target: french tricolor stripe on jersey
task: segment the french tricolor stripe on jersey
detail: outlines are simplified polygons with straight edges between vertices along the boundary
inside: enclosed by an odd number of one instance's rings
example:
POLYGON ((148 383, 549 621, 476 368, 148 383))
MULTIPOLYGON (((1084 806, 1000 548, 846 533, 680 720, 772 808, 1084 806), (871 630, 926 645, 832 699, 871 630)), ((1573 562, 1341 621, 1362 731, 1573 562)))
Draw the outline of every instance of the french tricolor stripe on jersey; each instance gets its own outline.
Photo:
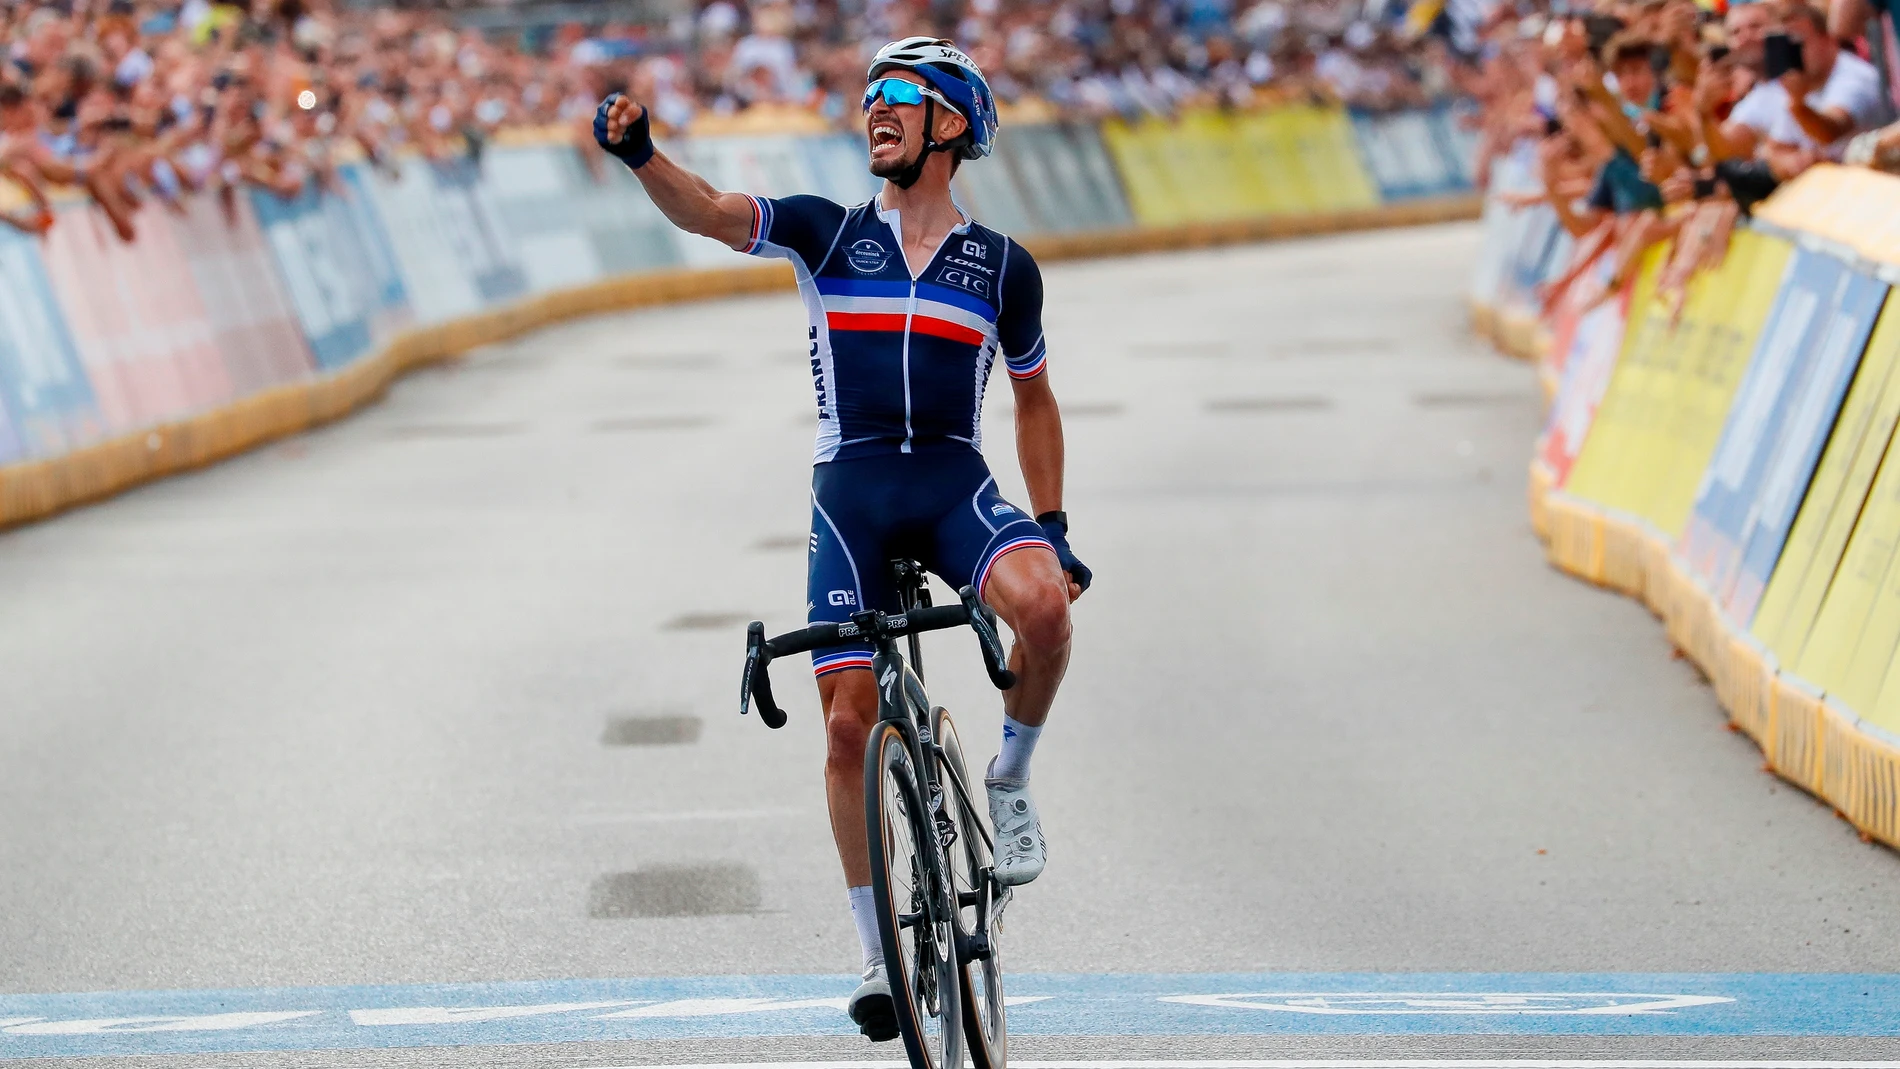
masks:
POLYGON ((829 328, 834 331, 903 331, 908 323, 911 332, 950 339, 972 345, 984 345, 994 324, 980 313, 947 302, 926 298, 920 294, 914 301, 909 295, 908 288, 899 283, 902 295, 821 294, 829 328))
POLYGON ((753 208, 753 223, 751 233, 746 244, 740 251, 746 254, 756 254, 765 243, 766 238, 770 231, 772 208, 769 200, 747 194, 747 198, 753 208))
POLYGON ((970 293, 952 287, 926 282, 919 282, 917 286, 918 297, 961 308, 977 315, 987 322, 994 322, 998 311, 989 301, 970 293))
POLYGON ((1005 360, 1008 372, 1012 379, 1025 380, 1035 377, 1043 371, 1046 364, 1046 345, 1043 337, 1039 336, 1036 342, 1027 353, 1019 355, 1006 355, 1005 360))
POLYGON ((849 651, 841 653, 820 656, 815 655, 813 659, 813 670, 815 677, 841 670, 856 668, 871 669, 873 664, 871 654, 859 651, 849 651))
POLYGON ((1010 539, 993 552, 981 568, 975 585, 979 598, 983 596, 986 587, 988 575, 998 560, 1010 553, 1033 546, 1040 546, 1054 552, 1054 546, 1045 538, 1033 535, 1025 535, 1010 539))

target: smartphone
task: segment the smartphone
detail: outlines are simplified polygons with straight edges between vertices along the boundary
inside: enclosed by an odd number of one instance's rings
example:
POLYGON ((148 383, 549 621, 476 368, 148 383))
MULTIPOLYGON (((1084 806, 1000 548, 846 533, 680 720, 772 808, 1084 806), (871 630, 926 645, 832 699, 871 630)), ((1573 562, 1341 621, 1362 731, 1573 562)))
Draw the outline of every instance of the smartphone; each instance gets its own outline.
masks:
POLYGON ((1669 46, 1661 44, 1653 44, 1649 53, 1649 65, 1652 72, 1658 76, 1662 75, 1670 69, 1672 61, 1672 51, 1669 46))
POLYGON ((1727 45, 1712 45, 1707 51, 1706 60, 1711 64, 1721 63, 1731 55, 1731 48, 1727 45))
POLYGON ((1592 53, 1600 53, 1609 40, 1624 28, 1625 22, 1613 15, 1586 15, 1583 20, 1589 49, 1592 53))
POLYGON ((1764 78, 1773 80, 1790 71, 1803 71, 1804 67, 1801 51, 1801 43, 1786 33, 1770 33, 1763 38, 1764 78))

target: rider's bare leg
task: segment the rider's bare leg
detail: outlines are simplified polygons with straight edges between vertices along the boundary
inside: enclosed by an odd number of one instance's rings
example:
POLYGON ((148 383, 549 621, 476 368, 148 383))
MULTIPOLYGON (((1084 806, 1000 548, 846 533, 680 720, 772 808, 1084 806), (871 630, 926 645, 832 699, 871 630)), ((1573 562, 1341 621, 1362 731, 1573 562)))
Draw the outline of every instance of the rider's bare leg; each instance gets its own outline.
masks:
MULTIPOLYGON (((1052 551, 1032 545, 1000 557, 989 570, 984 597, 1014 634, 1009 666, 1018 674, 1018 684, 1003 695, 1005 712, 1015 721, 1037 727, 1044 723, 1067 666, 1070 650, 1069 604, 1073 589, 1052 551)), ((825 775, 828 806, 835 841, 848 887, 866 886, 871 880, 864 813, 864 754, 869 733, 877 718, 877 690, 870 670, 853 668, 828 673, 816 679, 826 722, 827 749, 825 775)))
POLYGON ((1071 633, 1069 603, 1077 591, 1062 570, 1055 553, 1037 544, 1004 555, 991 566, 982 596, 1014 634, 1009 666, 1019 676, 1017 685, 1003 694, 1004 710, 1012 720, 1037 728, 1044 724, 1069 661, 1071 633))
POLYGON ((878 695, 871 670, 851 668, 828 673, 817 678, 826 726, 827 750, 825 773, 827 800, 834 837, 849 888, 871 885, 864 801, 864 763, 867 740, 878 715, 878 695))

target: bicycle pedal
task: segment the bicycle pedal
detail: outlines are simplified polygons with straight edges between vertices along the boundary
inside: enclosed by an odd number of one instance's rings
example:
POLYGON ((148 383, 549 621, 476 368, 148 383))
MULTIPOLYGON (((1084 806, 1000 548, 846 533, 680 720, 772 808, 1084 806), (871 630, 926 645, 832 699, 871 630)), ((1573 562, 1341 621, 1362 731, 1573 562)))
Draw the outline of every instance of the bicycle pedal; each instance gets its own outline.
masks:
POLYGON ((852 1018, 859 1026, 861 1034, 874 1043, 888 1042, 900 1038, 900 1033, 893 1002, 886 999, 867 999, 852 1018), (880 1007, 870 1003, 881 1003, 880 1007))
POLYGON ((900 1036, 897 1030, 897 1008, 891 1006, 882 1014, 864 1014, 864 1019, 857 1023, 857 1029, 869 1042, 890 1042, 900 1036))

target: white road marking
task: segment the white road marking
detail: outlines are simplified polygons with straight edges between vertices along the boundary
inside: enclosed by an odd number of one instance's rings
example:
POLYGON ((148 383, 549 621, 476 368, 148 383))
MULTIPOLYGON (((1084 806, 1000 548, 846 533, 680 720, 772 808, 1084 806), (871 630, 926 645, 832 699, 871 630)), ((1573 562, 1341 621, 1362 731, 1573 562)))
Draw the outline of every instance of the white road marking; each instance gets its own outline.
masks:
POLYGON ((243 1012, 190 1016, 145 1016, 48 1021, 10 1026, 3 1030, 10 1035, 73 1035, 107 1033, 175 1032, 236 1030, 271 1025, 294 1019, 320 1015, 323 1010, 303 1011, 243 1012))
POLYGON ((1208 1007, 1247 1009, 1322 1015, 1619 1015, 1664 1013, 1679 1009, 1735 1002, 1730 997, 1676 994, 1511 992, 1468 993, 1450 992, 1307 992, 1295 993, 1201 994, 1162 997, 1162 1002, 1208 1007))
POLYGON ((844 998, 782 999, 755 997, 735 998, 702 998, 675 1000, 612 1013, 598 1015, 599 1019, 715 1016, 746 1013, 775 1012, 810 1009, 845 1010, 848 1000, 844 998))
POLYGON ((352 1022, 361 1026, 425 1025, 459 1024, 529 1017, 636 1005, 642 1000, 614 1000, 610 1001, 553 1003, 524 1005, 478 1007, 407 1007, 349 1010, 352 1022))

